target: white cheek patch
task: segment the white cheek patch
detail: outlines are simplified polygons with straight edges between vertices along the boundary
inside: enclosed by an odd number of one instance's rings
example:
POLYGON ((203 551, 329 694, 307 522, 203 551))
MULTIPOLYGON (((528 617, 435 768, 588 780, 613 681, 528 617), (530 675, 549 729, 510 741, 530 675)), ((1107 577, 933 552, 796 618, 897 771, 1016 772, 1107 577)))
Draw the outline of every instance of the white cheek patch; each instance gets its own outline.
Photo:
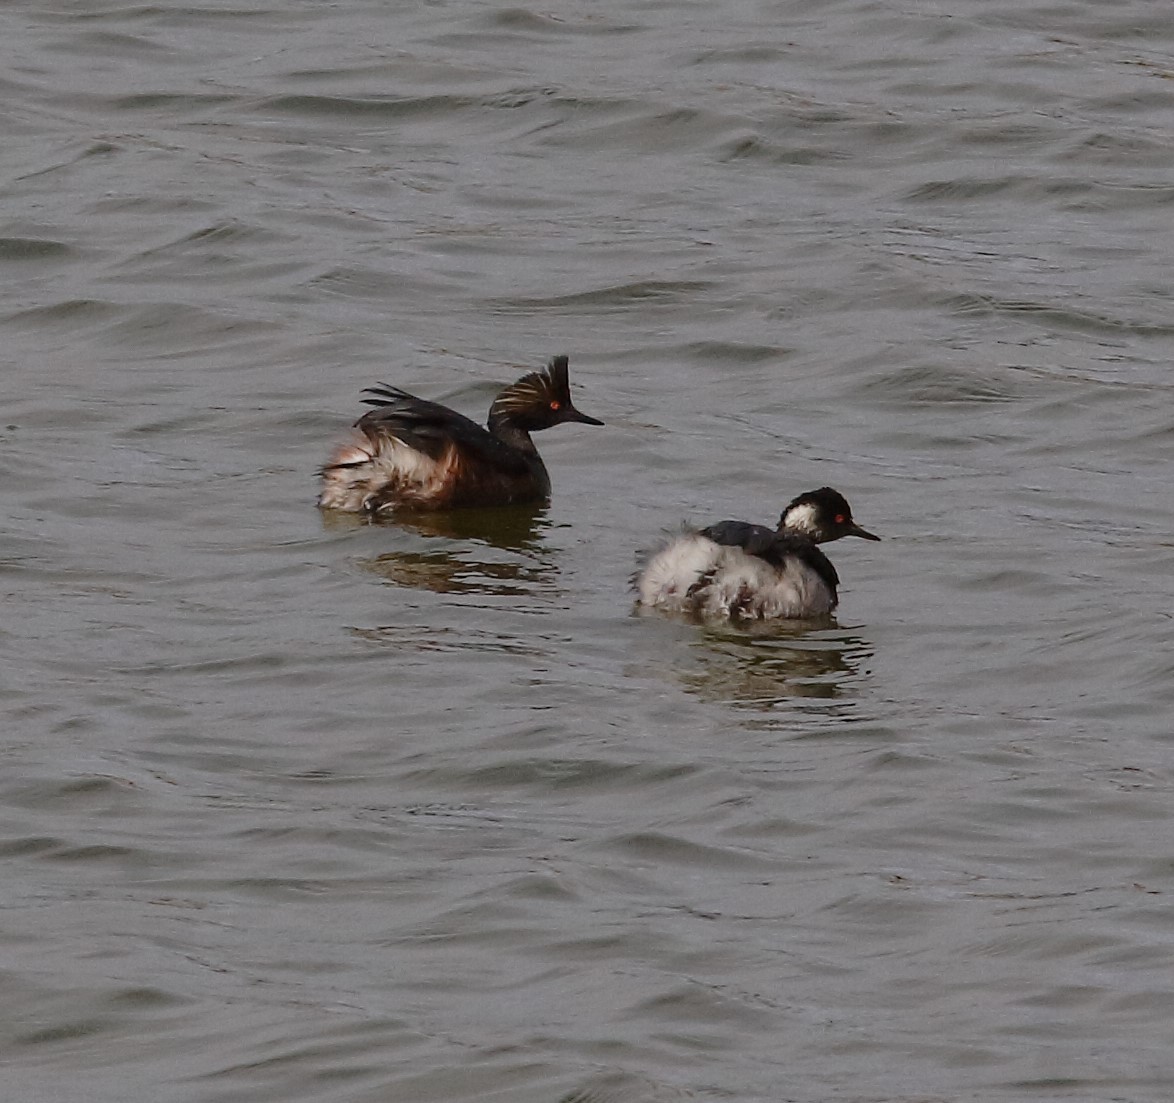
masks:
POLYGON ((816 506, 812 503, 808 502, 791 507, 783 517, 783 527, 789 530, 797 531, 812 536, 817 535, 818 531, 817 514, 816 506))

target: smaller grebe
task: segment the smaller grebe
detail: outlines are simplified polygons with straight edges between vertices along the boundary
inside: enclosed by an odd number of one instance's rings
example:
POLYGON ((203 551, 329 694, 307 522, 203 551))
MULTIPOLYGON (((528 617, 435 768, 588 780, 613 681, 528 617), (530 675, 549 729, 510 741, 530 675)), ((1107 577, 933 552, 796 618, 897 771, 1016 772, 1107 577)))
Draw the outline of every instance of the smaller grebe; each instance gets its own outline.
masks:
POLYGON ((576 410, 570 399, 567 356, 553 357, 545 371, 527 374, 498 394, 490 409, 487 429, 449 408, 383 384, 362 392, 374 396, 363 401, 374 407, 356 421, 348 437, 335 448, 321 472, 324 484, 317 503, 322 508, 371 513, 395 510, 435 510, 539 501, 549 497, 551 480, 529 434, 564 422, 603 423, 576 410))
POLYGON ((876 541, 880 539, 854 522, 848 502, 834 489, 825 487, 797 496, 784 510, 776 530, 740 521, 724 521, 700 530, 688 528, 649 553, 633 580, 641 606, 706 617, 760 619, 813 617, 829 613, 837 607, 839 579, 834 566, 816 545, 850 535, 876 541))

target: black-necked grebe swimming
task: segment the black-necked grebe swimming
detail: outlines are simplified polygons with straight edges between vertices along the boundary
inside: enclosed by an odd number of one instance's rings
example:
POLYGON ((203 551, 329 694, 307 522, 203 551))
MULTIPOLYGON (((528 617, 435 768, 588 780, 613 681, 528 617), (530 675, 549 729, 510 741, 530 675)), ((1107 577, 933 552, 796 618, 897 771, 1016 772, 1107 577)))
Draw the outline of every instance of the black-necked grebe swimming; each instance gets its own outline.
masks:
POLYGON ((544 371, 527 374, 498 394, 489 411, 487 429, 447 407, 383 384, 362 392, 374 396, 363 401, 374 407, 356 421, 348 437, 334 449, 322 471, 323 487, 317 503, 321 508, 370 513, 396 510, 435 510, 539 501, 549 497, 551 480, 529 434, 564 422, 603 423, 576 410, 570 398, 567 356, 554 357, 544 371))
POLYGON ((786 506, 776 530, 742 521, 724 521, 700 530, 687 528, 648 553, 633 581, 641 606, 709 618, 761 619, 813 617, 830 613, 837 606, 839 580, 834 566, 816 545, 851 535, 875 541, 881 539, 854 522, 848 502, 834 489, 825 487, 800 495, 786 506))

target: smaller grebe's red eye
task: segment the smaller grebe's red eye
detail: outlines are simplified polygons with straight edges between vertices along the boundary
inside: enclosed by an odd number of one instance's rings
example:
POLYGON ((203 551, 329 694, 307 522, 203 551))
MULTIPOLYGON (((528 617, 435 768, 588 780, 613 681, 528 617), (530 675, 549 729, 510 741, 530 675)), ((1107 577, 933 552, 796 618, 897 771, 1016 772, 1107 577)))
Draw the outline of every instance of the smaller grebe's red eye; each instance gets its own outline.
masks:
POLYGON ((559 401, 554 400, 549 403, 551 411, 556 411, 560 409, 561 405, 559 401))
POLYGON ((844 514, 837 514, 834 519, 836 524, 843 524, 846 519, 844 514))

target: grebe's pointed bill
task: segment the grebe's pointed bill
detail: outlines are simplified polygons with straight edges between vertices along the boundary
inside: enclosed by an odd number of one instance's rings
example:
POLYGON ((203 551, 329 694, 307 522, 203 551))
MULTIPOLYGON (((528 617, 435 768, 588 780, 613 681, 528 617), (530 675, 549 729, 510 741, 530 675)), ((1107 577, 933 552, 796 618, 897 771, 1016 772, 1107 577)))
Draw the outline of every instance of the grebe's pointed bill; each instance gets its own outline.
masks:
POLYGON ((845 535, 855 536, 872 541, 880 541, 882 537, 866 530, 854 521, 852 521, 845 535))
POLYGON ((601 426, 605 424, 602 420, 593 417, 582 413, 572 406, 563 407, 561 421, 578 422, 591 425, 601 426))

